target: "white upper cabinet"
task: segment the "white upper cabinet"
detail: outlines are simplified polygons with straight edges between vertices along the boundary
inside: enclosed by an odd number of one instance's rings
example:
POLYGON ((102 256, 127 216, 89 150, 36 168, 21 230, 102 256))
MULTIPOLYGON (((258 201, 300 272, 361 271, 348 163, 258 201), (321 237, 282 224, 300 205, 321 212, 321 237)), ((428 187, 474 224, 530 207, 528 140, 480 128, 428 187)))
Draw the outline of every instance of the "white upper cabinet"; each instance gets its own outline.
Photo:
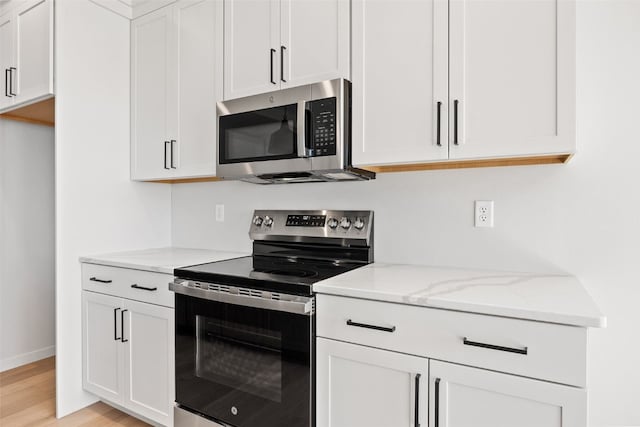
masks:
POLYGON ((2 90, 0 104, 0 108, 5 110, 49 97, 53 94, 53 0, 29 0, 10 2, 6 13, 0 16, 0 70, 2 74, 2 90))
POLYGON ((12 87, 12 74, 14 71, 11 67, 15 65, 14 58, 14 33, 15 21, 11 12, 8 12, 0 16, 0 70, 2 73, 1 79, 2 83, 2 90, 0 94, 0 109, 3 109, 13 104, 15 91, 12 87))
POLYGON ((281 0, 281 34, 282 38, 279 52, 281 72, 280 79, 283 88, 313 83, 341 77, 349 78, 350 50, 350 25, 349 21, 350 11, 350 5, 348 0, 281 0))
POLYGON ((352 24, 353 64, 353 165, 362 167, 435 162, 442 160, 464 160, 569 155, 575 151, 575 29, 575 0, 543 0, 531 1, 507 0, 353 0, 352 24))
POLYGON ((177 68, 175 78, 176 116, 173 158, 175 175, 183 178, 203 176, 214 176, 216 167, 216 102, 222 98, 223 54, 223 21, 222 2, 210 0, 189 0, 178 2, 175 7, 177 57, 175 63, 177 68))
POLYGON ((225 38, 224 56, 225 66, 224 99, 231 99, 339 77, 350 78, 349 57, 350 1, 345 0, 225 0, 225 38))
POLYGON ((457 139, 455 129, 455 114, 451 123, 451 158, 458 159, 518 156, 572 152, 575 148, 575 2, 570 0, 515 1, 511 0, 450 0, 450 111, 454 112, 454 102, 458 102, 457 139))
POLYGON ((448 4, 446 0, 353 0, 353 161, 354 165, 373 165, 422 162, 448 158, 447 116, 448 106, 448 45, 447 24, 448 4))
POLYGON ((16 12, 16 41, 17 45, 15 62, 17 70, 17 94, 14 103, 21 104, 39 97, 53 94, 53 0, 31 0, 23 3, 19 3, 16 12))
POLYGON ((429 427, 582 427, 587 426, 586 391, 582 389, 448 363, 430 360, 429 427))
POLYGON ((226 0, 224 10, 224 66, 225 70, 224 85, 224 98, 229 99, 252 95, 271 91, 280 88, 280 63, 278 59, 280 44, 280 0, 226 0))
POLYGON ((357 345, 321 338, 317 338, 317 427, 379 427, 427 425, 428 379, 428 359, 357 345))
POLYGON ((143 16, 132 21, 132 127, 131 132, 132 180, 145 180, 179 179, 206 176, 215 176, 216 152, 216 138, 215 103, 222 95, 222 2, 213 0, 183 0, 143 16))
POLYGON ((169 130, 172 105, 170 101, 172 61, 171 53, 172 21, 173 12, 171 6, 151 13, 133 21, 131 30, 132 50, 131 62, 132 68, 131 94, 132 148, 132 175, 134 179, 148 179, 172 176, 169 130))

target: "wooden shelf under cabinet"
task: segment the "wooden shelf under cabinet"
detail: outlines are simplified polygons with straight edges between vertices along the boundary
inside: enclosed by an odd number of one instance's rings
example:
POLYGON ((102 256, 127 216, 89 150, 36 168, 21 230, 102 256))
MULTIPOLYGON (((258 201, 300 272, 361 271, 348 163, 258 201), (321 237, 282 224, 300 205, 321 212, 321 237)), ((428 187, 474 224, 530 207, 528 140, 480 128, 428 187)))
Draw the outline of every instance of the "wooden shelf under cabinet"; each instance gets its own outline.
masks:
POLYGON ((36 124, 51 126, 55 126, 55 98, 51 97, 7 112, 0 115, 0 118, 19 121, 36 124))

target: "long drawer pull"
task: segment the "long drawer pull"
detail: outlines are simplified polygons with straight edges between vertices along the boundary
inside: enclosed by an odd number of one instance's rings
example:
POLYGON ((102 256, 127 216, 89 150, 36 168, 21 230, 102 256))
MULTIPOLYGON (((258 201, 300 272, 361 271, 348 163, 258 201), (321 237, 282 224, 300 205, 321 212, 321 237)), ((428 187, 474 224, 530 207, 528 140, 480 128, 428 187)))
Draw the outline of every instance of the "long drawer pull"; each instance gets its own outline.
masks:
POLYGON ((114 308, 114 340, 117 341, 121 339, 117 334, 117 312, 122 309, 118 308, 114 308))
POLYGON ((434 409, 434 421, 435 427, 439 427, 440 423, 439 422, 440 398, 440 385, 441 379, 436 377, 435 382, 435 388, 434 409))
POLYGON ((463 344, 466 345, 478 347, 495 350, 514 353, 518 354, 527 355, 528 353, 528 347, 520 348, 513 348, 484 343, 479 342, 471 341, 464 337, 463 340, 463 344))
POLYGON ((122 343, 128 342, 129 340, 124 338, 124 318, 125 312, 129 311, 126 309, 125 309, 121 311, 121 335, 120 339, 122 343))
POLYGON ((371 329, 388 332, 392 333, 396 330, 395 326, 390 327, 386 327, 374 325, 371 325, 362 323, 354 322, 350 319, 349 318, 346 322, 347 326, 352 326, 366 328, 371 329))
POLYGON ((136 284, 132 284, 131 287, 131 288, 143 290, 150 291, 155 291, 159 288, 155 287, 152 288, 148 287, 140 286, 136 284))
POLYGON ((421 374, 420 375, 419 373, 415 375, 415 399, 414 406, 415 404, 414 411, 414 427, 420 427, 419 416, 419 408, 420 400, 419 389, 421 374))
POLYGON ((99 279, 95 277, 92 277, 88 280, 101 283, 109 284, 107 283, 112 283, 112 280, 105 280, 99 279))

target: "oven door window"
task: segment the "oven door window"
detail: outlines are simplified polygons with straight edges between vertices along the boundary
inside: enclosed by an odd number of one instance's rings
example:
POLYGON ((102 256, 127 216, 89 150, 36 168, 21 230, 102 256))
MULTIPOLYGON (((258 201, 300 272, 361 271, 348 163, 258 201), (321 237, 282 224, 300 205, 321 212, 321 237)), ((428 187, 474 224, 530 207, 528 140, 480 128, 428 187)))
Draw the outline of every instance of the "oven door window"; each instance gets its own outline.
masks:
POLYGON ((239 427, 308 427, 312 419, 311 404, 313 397, 312 370, 313 362, 312 317, 223 303, 176 294, 176 401, 187 408, 223 422, 239 427))
POLYGON ((195 376, 210 382, 224 385, 230 388, 278 403, 282 402, 282 333, 257 326, 248 326, 229 321, 197 315, 196 320, 196 333, 195 376))
POLYGON ((297 104, 290 104, 256 111, 220 116, 219 125, 219 163, 226 164, 295 158, 299 157, 297 150, 297 104))

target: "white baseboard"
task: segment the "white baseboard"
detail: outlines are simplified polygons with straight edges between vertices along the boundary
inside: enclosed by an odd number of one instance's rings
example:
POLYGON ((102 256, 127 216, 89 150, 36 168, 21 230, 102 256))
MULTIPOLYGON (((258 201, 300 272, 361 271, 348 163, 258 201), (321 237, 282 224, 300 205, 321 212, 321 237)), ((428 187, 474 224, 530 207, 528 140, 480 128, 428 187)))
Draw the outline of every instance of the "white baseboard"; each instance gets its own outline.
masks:
POLYGON ((14 356, 4 359, 0 360, 0 372, 8 370, 30 363, 46 358, 50 357, 55 355, 55 346, 50 346, 34 351, 14 356))

